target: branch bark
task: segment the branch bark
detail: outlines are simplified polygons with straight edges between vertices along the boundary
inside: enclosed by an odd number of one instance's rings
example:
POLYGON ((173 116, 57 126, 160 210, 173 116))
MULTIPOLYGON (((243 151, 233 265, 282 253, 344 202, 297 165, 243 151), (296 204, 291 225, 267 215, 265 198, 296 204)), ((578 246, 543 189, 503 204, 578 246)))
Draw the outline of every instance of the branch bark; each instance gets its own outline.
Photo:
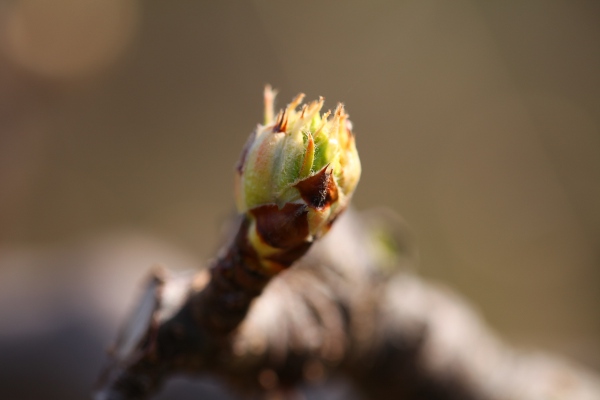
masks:
POLYGON ((258 395, 284 390, 341 375, 347 377, 363 397, 377 399, 489 400, 502 399, 600 399, 600 383, 596 376, 551 356, 526 354, 513 349, 497 338, 463 300, 444 287, 421 280, 402 265, 392 266, 375 247, 372 237, 373 227, 379 230, 384 222, 347 212, 324 239, 320 241, 295 265, 268 284, 270 276, 246 276, 246 269, 238 270, 239 254, 231 251, 242 248, 237 235, 209 271, 179 275, 157 270, 149 281, 139 305, 116 343, 97 387, 96 400, 127 400, 149 398, 169 376, 177 373, 196 374, 214 374, 223 378, 242 393, 258 395))

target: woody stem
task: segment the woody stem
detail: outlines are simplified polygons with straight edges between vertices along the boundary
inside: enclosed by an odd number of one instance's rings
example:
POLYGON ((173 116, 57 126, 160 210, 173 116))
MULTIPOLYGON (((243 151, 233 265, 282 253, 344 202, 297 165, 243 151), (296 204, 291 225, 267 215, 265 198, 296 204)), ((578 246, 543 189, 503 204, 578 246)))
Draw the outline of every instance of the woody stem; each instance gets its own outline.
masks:
MULTIPOLYGON (((279 268, 275 270, 264 265, 265 261, 254 248, 249 239, 249 231, 251 227, 251 219, 247 215, 243 217, 236 235, 224 254, 215 261, 210 271, 211 277, 210 281, 204 289, 196 294, 192 300, 194 307, 194 316, 198 323, 215 335, 220 336, 226 335, 235 329, 245 317, 253 300, 260 295, 267 284, 281 270, 287 268, 305 254, 313 242, 293 240, 294 245, 284 248, 278 249, 276 256, 272 256, 271 264, 275 259, 279 268)), ((282 223, 271 225, 271 237, 293 236, 296 232, 292 229, 297 223, 297 219, 305 219, 305 213, 296 214, 291 218, 284 218, 282 223)), ((276 215, 287 213, 288 206, 278 211, 276 207, 271 211, 270 220, 277 219, 276 215)), ((279 240, 286 243, 290 240, 279 240)))

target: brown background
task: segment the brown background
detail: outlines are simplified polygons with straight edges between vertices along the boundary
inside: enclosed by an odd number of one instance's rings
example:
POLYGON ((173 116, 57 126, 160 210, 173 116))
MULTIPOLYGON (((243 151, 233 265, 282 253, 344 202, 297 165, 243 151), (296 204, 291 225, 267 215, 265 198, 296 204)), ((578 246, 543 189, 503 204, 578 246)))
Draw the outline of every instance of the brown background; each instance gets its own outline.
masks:
MULTIPOLYGON (((364 171, 354 203, 360 209, 386 205, 404 216, 418 241, 421 274, 456 288, 475 304, 492 326, 518 345, 556 350, 590 366, 600 367, 600 3, 593 1, 378 1, 368 2, 308 1, 208 1, 31 0, 0 3, 0 254, 72 246, 86 238, 132 231, 164 241, 201 261, 211 256, 218 243, 219 226, 233 212, 232 169, 247 134, 261 121, 263 84, 270 83, 280 89, 279 106, 302 90, 310 98, 325 95, 327 107, 343 100, 354 124, 364 171)), ((39 263, 47 278, 62 265, 39 263)))

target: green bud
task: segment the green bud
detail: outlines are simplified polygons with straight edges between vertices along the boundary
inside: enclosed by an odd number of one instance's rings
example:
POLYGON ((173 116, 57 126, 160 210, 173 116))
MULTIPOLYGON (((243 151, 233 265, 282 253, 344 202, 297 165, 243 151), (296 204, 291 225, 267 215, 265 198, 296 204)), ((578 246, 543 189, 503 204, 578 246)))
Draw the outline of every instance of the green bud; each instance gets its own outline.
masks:
MULTIPOLYGON (((334 113, 320 113, 324 103, 323 98, 300 106, 305 95, 301 94, 275 116, 273 106, 275 94, 268 85, 265 89, 265 125, 258 125, 247 141, 237 169, 236 186, 237 208, 242 213, 246 213, 255 220, 262 217, 266 206, 270 211, 267 216, 287 210, 297 213, 300 209, 307 222, 307 231, 302 242, 309 242, 325 233, 337 215, 346 208, 360 177, 361 167, 350 122, 343 106, 339 103, 334 113)), ((275 238, 265 245, 265 237, 280 234, 272 232, 259 232, 255 223, 249 238, 260 252, 273 253, 283 248, 275 238)), ((269 230, 276 230, 269 221, 269 230)))

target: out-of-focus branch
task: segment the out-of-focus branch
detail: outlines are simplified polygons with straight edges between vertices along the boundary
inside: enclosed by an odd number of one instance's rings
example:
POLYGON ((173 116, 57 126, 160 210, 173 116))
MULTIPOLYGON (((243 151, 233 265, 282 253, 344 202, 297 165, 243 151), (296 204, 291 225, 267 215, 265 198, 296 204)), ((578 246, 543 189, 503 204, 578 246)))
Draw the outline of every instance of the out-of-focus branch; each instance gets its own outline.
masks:
POLYGON ((112 352, 111 359, 96 392, 96 399, 139 399, 148 397, 169 376, 178 373, 218 375, 247 395, 265 393, 291 388, 299 384, 323 381, 332 376, 346 375, 363 397, 381 399, 570 399, 600 399, 600 384, 597 377, 550 356, 525 354, 508 347, 492 333, 465 302, 446 288, 425 282, 402 268, 392 270, 372 241, 372 219, 351 214, 341 218, 330 234, 314 246, 300 263, 271 282, 254 302, 239 328, 228 334, 215 334, 198 322, 195 300, 205 289, 209 278, 206 273, 171 276, 164 272, 158 273, 150 281, 137 311, 112 352))

